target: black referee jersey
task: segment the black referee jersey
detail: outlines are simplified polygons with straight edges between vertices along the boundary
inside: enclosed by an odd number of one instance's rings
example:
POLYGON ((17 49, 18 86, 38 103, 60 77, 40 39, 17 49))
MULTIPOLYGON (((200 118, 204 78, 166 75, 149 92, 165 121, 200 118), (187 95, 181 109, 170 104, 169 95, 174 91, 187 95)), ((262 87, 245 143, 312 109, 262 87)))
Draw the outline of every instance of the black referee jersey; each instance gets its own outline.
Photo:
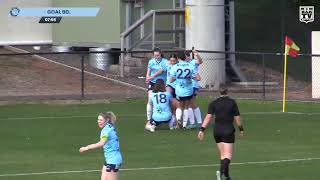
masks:
POLYGON ((234 142, 234 135, 235 129, 233 125, 234 117, 234 116, 238 116, 240 115, 239 110, 237 104, 234 99, 229 98, 231 97, 225 96, 221 96, 209 104, 208 111, 207 113, 215 116, 214 133, 214 134, 216 141, 225 142, 224 138, 225 139, 227 139, 227 142, 234 142))

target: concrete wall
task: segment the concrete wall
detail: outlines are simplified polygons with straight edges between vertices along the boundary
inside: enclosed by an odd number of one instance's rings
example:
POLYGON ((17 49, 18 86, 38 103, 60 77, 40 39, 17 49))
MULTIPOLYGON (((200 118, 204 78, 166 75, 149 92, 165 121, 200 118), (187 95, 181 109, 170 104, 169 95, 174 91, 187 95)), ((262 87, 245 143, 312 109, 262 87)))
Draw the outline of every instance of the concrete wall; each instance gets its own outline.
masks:
MULTIPOLYGON (((100 11, 96 17, 63 17, 60 23, 53 25, 53 38, 54 44, 62 44, 94 46, 101 46, 108 47, 108 45, 115 47, 119 47, 120 41, 120 34, 125 30, 126 16, 126 3, 122 0, 53 0, 53 7, 100 7, 100 11)), ((144 9, 145 7, 145 13, 152 9, 171 9, 173 6, 173 1, 179 1, 177 0, 145 0, 144 9)), ((172 16, 165 16, 157 18, 157 27, 161 27, 161 29, 170 29, 172 26, 172 16)), ((133 8, 133 23, 140 18, 140 8, 133 8)), ((158 35, 157 39, 161 38, 161 40, 172 40, 172 35, 165 34, 167 35, 158 35)), ((145 24, 145 33, 151 32, 151 19, 145 24)), ((140 38, 140 27, 133 34, 133 42, 139 38, 140 38)))
POLYGON ((120 40, 119 41, 120 33, 120 1, 118 0, 57 0, 53 0, 53 7, 100 7, 100 10, 96 17, 63 17, 60 23, 53 25, 53 40, 55 44, 67 43, 68 44, 78 44, 90 46, 104 46, 108 47, 108 45, 119 46, 120 40))
MULTIPOLYGON (((320 98, 320 57, 312 57, 312 98, 320 98)), ((320 40, 319 42, 320 36, 320 31, 313 31, 312 34, 312 54, 320 54, 320 40)))
POLYGON ((13 17, 9 15, 9 13, 12 7, 46 7, 51 6, 51 0, 32 1, 28 0, 0 0, 0 22, 1 26, 0 31, 0 45, 27 44, 52 43, 52 39, 51 24, 39 24, 40 17, 13 17))
MULTIPOLYGON (((151 10, 156 9, 172 9, 173 7, 173 2, 177 2, 180 0, 145 0, 144 3, 144 9, 145 13, 146 13, 151 10)), ((162 17, 157 17, 157 23, 156 27, 162 29, 171 29, 172 25, 172 16, 160 16, 162 17)), ((121 31, 122 33, 125 29, 125 3, 122 2, 121 9, 121 15, 122 13, 121 22, 121 31)), ((133 11, 133 22, 134 22, 139 19, 140 19, 140 8, 134 8, 133 11)), ((151 32, 152 22, 152 18, 151 18, 146 22, 145 27, 145 34, 151 32)), ((164 34, 160 34, 162 35, 157 35, 157 40, 161 39, 162 40, 172 40, 172 35, 164 34)), ((140 38, 140 28, 139 28, 133 32, 133 42, 138 39, 140 38)))

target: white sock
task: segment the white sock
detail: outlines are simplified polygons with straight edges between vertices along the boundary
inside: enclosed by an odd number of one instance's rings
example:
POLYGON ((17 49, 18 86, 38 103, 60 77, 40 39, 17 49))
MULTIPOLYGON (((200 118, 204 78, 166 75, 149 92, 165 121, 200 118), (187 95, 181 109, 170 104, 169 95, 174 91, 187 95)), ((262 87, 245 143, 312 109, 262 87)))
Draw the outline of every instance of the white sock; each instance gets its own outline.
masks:
POLYGON ((148 102, 147 104, 147 108, 146 106, 147 112, 147 120, 151 120, 152 114, 152 107, 148 102))
POLYGON ((195 123, 194 113, 192 108, 190 107, 188 110, 189 119, 190 123, 190 125, 194 125, 195 123))
POLYGON ((202 117, 201 112, 199 107, 198 107, 194 109, 194 113, 198 124, 202 124, 202 117))
POLYGON ((175 115, 172 115, 172 117, 169 123, 169 128, 174 128, 176 122, 176 118, 175 115))
POLYGON ((179 108, 177 108, 176 111, 176 117, 179 122, 182 118, 182 110, 179 108))
POLYGON ((183 114, 183 127, 186 127, 188 122, 189 115, 188 114, 188 109, 184 109, 183 114))

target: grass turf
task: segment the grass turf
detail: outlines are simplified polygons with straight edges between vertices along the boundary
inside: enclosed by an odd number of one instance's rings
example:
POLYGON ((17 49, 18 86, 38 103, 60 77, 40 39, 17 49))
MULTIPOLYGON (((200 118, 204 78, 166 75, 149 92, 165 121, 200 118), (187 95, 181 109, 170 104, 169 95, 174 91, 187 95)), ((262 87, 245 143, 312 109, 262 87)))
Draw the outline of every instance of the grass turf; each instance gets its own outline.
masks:
MULTIPOLYGON (((57 105, 37 104, 21 104, 0 106, 0 179, 12 180, 24 178, 28 180, 47 179, 51 180, 63 179, 70 180, 99 179, 100 171, 88 172, 62 173, 20 176, 8 176, 3 174, 13 174, 41 172, 51 172, 91 170, 100 170, 103 161, 101 149, 82 154, 78 153, 78 148, 82 145, 98 141, 99 130, 96 124, 96 116, 100 111, 111 110, 118 114, 118 130, 124 161, 121 173, 121 179, 151 179, 156 180, 197 179, 201 180, 214 179, 215 171, 219 168, 215 164, 219 163, 216 149, 213 140, 211 127, 206 132, 206 138, 204 142, 199 142, 196 137, 197 130, 181 131, 183 130, 171 131, 162 128, 154 133, 149 133, 143 130, 145 119, 145 100, 139 99, 135 100, 114 102, 107 104, 57 105), (151 168, 177 166, 190 166, 192 165, 210 165, 202 167, 178 167, 170 169, 134 170, 136 168, 151 168)), ((280 113, 281 106, 280 102, 266 102, 246 100, 239 100, 239 106, 245 129, 245 137, 236 140, 233 163, 244 162, 245 164, 237 165, 231 165, 231 175, 236 179, 254 180, 259 179, 267 180, 280 179, 288 180, 309 179, 318 179, 319 172, 317 170, 320 164, 320 159, 304 161, 273 163, 247 164, 245 162, 308 158, 319 158, 318 152, 320 148, 319 138, 320 132, 319 114, 317 114, 320 104, 288 103, 288 111, 309 113, 311 114, 280 113)), ((209 100, 202 98, 199 103, 203 113, 205 113, 209 100)))

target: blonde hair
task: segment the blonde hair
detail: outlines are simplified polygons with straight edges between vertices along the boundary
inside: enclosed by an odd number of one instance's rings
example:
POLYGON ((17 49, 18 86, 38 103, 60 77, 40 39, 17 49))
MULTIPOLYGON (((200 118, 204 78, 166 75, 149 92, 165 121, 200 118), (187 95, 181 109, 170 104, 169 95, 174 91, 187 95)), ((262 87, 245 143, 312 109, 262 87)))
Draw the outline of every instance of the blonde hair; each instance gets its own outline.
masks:
POLYGON ((109 122, 107 123, 115 124, 117 119, 116 116, 113 112, 109 111, 107 112, 102 112, 98 115, 101 116, 107 121, 109 122))

